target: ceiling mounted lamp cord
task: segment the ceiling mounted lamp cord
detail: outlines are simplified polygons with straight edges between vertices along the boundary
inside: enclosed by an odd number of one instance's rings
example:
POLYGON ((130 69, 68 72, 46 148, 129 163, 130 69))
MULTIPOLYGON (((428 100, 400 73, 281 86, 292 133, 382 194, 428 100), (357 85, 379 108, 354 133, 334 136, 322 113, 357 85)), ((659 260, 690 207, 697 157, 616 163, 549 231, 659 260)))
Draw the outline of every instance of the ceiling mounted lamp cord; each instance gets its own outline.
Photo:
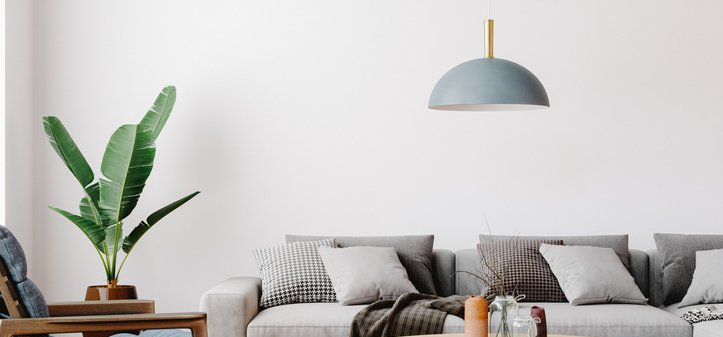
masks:
POLYGON ((485 24, 485 46, 484 57, 468 61, 457 66, 446 73, 436 84, 430 96, 428 108, 438 110, 479 111, 525 110, 548 108, 550 104, 545 88, 534 74, 519 64, 507 60, 494 57, 494 22, 492 15, 491 0, 488 0, 488 18, 484 20, 485 24))

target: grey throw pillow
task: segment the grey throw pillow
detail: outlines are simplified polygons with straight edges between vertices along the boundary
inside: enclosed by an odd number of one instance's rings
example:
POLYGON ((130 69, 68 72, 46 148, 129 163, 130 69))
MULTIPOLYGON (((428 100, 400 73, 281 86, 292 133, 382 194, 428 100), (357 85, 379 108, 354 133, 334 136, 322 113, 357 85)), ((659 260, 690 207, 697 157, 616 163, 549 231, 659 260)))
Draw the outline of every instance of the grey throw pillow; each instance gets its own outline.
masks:
POLYGON ((486 281, 482 288, 483 297, 494 295, 501 289, 508 293, 512 291, 515 296, 525 294, 525 301, 548 302, 565 302, 566 298, 548 264, 540 253, 539 248, 542 243, 560 245, 564 243, 560 240, 508 240, 506 241, 485 242, 477 244, 482 266, 482 276, 486 281))
POLYGON ((723 303, 723 249, 716 250, 702 251, 696 251, 696 264, 692 282, 679 306, 679 308, 700 303, 723 303))
POLYGON ((625 267, 630 271, 630 255, 628 247, 628 234, 616 235, 601 235, 579 236, 515 236, 489 235, 479 234, 479 241, 482 242, 520 239, 527 240, 562 240, 566 246, 583 246, 604 247, 613 249, 625 267))
POLYGON ((319 247, 319 253, 333 285, 339 302, 343 305, 367 304, 380 300, 395 300, 400 296, 406 293, 414 293, 418 292, 409 279, 406 270, 401 264, 394 248, 388 247, 359 247, 341 248, 319 247))
POLYGON ((668 305, 679 302, 683 299, 692 281, 695 268, 695 255, 697 251, 711 250, 716 249, 723 249, 723 235, 693 235, 673 234, 655 233, 654 238, 660 256, 663 275, 663 290, 664 304, 668 305))
POLYGON ((371 246, 382 247, 391 247, 395 249, 402 264, 407 271, 410 280, 420 293, 436 295, 432 270, 432 263, 434 235, 388 236, 369 237, 337 236, 316 236, 294 235, 286 235, 286 242, 311 241, 329 238, 334 238, 339 247, 371 246))
POLYGON ((635 283, 634 279, 623 265, 613 250, 609 248, 582 246, 563 246, 542 244, 539 250, 551 268, 568 300, 573 305, 614 303, 631 304, 646 304, 647 300, 635 283))
POLYGON ((278 305, 296 303, 337 302, 333 286, 325 269, 317 248, 322 246, 331 247, 337 247, 333 239, 317 241, 307 242, 300 242, 279 246, 254 250, 253 253, 258 263, 262 280, 262 294, 260 302, 260 308, 268 308, 278 305))

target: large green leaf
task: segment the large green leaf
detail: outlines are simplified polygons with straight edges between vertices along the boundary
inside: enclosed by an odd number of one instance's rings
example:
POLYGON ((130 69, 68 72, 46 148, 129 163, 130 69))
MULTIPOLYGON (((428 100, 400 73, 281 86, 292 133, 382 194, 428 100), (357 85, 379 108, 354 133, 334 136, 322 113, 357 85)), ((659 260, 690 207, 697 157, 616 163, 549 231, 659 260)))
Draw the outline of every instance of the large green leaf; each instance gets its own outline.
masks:
POLYGON ((116 252, 120 250, 116 242, 120 243, 120 241, 122 238, 122 222, 117 224, 112 224, 104 229, 105 233, 104 236, 107 249, 108 250, 103 252, 108 256, 115 256, 116 252))
POLYGON ((85 191, 86 197, 94 200, 93 204, 88 203, 88 207, 86 210, 87 218, 99 225, 103 223, 98 206, 98 197, 92 198, 94 174, 87 161, 60 120, 56 117, 52 116, 45 116, 43 120, 44 129, 50 143, 53 148, 81 185, 85 191))
POLYGON ((200 193, 198 190, 160 209, 153 213, 144 221, 134 228, 128 236, 123 240, 123 251, 127 254, 130 252, 144 234, 154 225, 164 217, 200 193))
POLYGON ((86 194, 81 200, 79 205, 80 215, 85 218, 91 220, 96 221, 96 215, 98 215, 100 219, 99 225, 103 227, 107 227, 110 223, 109 219, 101 213, 102 214, 95 214, 96 210, 100 209, 99 205, 100 195, 100 182, 96 182, 85 188, 86 194))
MULTIPOLYGON (((98 204, 100 191, 100 184, 97 182, 90 185, 85 189, 86 195, 81 200, 79 206, 80 216, 86 219, 96 222, 100 222, 99 225, 105 230, 110 224, 109 219, 102 213, 97 213, 100 208, 98 204), (99 221, 95 220, 99 218, 99 221)), ((106 253, 106 249, 102 242, 96 246, 102 253, 106 253)))
POLYGON ((100 180, 100 200, 99 204, 104 215, 109 218, 112 223, 117 223, 129 215, 136 206, 141 193, 151 172, 156 151, 152 132, 140 130, 137 125, 123 125, 114 132, 108 144, 102 161, 101 170, 103 176, 100 180))
POLYGON ((50 143, 53 148, 82 186, 84 189, 94 181, 94 174, 87 161, 60 120, 56 117, 52 116, 45 116, 43 120, 44 129, 50 143))
POLYGON ((166 86, 158 95, 153 105, 143 118, 139 125, 140 129, 146 131, 151 131, 153 134, 153 140, 155 141, 163 128, 174 106, 176 98, 176 90, 175 86, 166 86))
POLYGON ((75 224, 90 240, 95 246, 99 246, 105 238, 105 233, 102 227, 99 226, 93 221, 58 208, 50 207, 51 209, 60 214, 75 224))

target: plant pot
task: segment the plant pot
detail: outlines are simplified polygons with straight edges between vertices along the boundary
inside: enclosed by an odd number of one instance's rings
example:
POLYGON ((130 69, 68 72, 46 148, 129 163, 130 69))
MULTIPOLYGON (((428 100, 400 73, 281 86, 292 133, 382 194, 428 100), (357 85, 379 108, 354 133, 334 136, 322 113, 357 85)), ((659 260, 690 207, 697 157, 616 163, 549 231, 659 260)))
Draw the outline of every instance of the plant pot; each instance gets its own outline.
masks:
POLYGON ((110 287, 107 285, 94 285, 92 286, 88 286, 85 298, 86 301, 103 300, 117 300, 138 299, 136 287, 132 285, 118 285, 114 287, 110 287))
MULTIPOLYGON (((88 286, 85 297, 85 301, 96 301, 100 300, 104 301, 111 300, 119 300, 138 299, 136 287, 132 285, 118 285, 111 287, 108 285, 94 285, 92 286, 88 286)), ((113 332, 87 332, 83 333, 83 337, 108 337, 118 333, 124 332, 137 335, 141 332, 139 331, 117 331, 113 332)))

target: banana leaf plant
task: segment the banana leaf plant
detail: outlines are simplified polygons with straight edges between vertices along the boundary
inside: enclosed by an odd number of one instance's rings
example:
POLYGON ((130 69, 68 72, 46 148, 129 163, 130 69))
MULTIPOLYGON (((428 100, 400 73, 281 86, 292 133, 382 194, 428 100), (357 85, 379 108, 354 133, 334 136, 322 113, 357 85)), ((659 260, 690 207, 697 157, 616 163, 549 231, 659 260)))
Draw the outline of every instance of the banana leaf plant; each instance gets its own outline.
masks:
POLYGON ((111 136, 102 159, 101 168, 101 176, 97 179, 87 161, 60 120, 53 116, 43 117, 43 125, 50 144, 82 187, 83 195, 80 201, 78 214, 50 206, 50 208, 69 220, 79 228, 91 242, 102 262, 109 287, 115 287, 120 273, 127 258, 142 236, 164 217, 200 193, 196 191, 155 211, 133 228, 127 236, 123 237, 123 222, 132 212, 136 206, 153 167, 156 150, 155 142, 170 115, 176 100, 176 88, 169 85, 161 91, 153 105, 138 124, 121 125, 111 136), (121 249, 125 255, 119 265, 118 259, 121 249))

